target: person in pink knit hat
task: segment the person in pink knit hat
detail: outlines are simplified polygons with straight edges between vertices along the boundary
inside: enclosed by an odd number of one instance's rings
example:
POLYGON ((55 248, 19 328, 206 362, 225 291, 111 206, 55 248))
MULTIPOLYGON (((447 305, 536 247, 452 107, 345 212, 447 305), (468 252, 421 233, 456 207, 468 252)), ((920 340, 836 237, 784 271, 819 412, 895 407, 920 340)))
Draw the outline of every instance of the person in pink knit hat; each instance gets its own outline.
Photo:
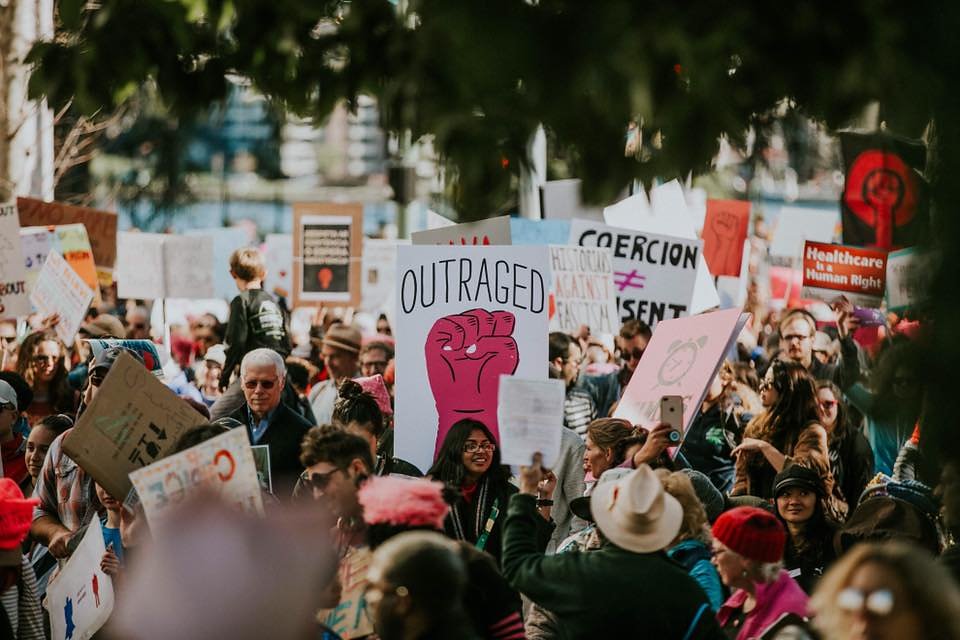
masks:
POLYGON ((0 638, 11 638, 17 640, 42 640, 45 636, 42 613, 39 599, 35 574, 29 562, 23 554, 22 543, 30 529, 34 509, 40 502, 35 498, 26 499, 17 484, 9 478, 0 478, 0 638))

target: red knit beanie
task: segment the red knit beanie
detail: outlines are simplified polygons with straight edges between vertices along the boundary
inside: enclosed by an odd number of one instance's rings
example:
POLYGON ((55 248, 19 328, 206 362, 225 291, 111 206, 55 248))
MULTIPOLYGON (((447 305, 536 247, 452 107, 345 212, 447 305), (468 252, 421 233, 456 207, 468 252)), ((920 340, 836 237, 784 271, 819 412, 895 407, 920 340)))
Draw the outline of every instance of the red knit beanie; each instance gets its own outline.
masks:
POLYGON ((786 532, 782 524, 774 515, 763 509, 752 507, 738 507, 721 514, 714 524, 712 530, 713 537, 731 550, 745 558, 763 563, 773 563, 782 561, 786 539, 786 532))

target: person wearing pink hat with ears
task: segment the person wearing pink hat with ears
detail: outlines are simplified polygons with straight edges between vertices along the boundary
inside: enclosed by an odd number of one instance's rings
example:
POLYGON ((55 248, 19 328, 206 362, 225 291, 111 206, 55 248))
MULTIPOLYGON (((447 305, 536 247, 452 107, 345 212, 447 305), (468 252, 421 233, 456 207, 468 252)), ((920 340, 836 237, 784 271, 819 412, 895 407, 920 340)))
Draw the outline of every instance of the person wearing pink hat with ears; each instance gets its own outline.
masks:
POLYGON ((717 614, 717 620, 729 636, 741 640, 747 640, 760 637, 775 624, 782 624, 785 614, 796 625, 804 629, 808 608, 808 597, 783 568, 782 561, 787 535, 786 531, 776 516, 762 509, 753 507, 738 507, 722 514, 713 525, 713 562, 724 584, 734 592, 722 606, 717 614))
POLYGON ((29 532, 34 508, 40 501, 34 498, 26 499, 17 484, 9 478, 0 478, 0 638, 11 638, 17 640, 42 640, 46 638, 34 571, 25 557, 21 545, 29 532))

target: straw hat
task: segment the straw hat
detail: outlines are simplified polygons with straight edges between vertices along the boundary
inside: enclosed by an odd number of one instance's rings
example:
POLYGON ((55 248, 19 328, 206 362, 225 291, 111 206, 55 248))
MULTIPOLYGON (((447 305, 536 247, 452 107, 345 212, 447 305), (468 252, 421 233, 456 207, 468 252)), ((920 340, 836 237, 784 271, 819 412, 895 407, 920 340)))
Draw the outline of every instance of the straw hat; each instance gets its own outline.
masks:
POLYGON ((683 510, 679 502, 663 490, 662 484, 648 465, 642 465, 630 474, 615 482, 598 485, 591 496, 591 512, 598 527, 605 537, 621 548, 637 553, 650 553, 664 549, 677 535, 682 524, 683 510))

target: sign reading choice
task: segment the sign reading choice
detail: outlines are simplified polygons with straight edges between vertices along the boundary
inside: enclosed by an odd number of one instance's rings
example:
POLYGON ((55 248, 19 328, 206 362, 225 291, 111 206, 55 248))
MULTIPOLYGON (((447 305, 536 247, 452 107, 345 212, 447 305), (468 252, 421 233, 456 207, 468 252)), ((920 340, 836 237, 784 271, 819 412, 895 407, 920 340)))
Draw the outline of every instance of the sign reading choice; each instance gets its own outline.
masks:
POLYGON ((803 296, 829 300, 842 293, 856 305, 867 307, 879 307, 885 288, 887 253, 873 249, 828 244, 806 241, 803 254, 803 296))

